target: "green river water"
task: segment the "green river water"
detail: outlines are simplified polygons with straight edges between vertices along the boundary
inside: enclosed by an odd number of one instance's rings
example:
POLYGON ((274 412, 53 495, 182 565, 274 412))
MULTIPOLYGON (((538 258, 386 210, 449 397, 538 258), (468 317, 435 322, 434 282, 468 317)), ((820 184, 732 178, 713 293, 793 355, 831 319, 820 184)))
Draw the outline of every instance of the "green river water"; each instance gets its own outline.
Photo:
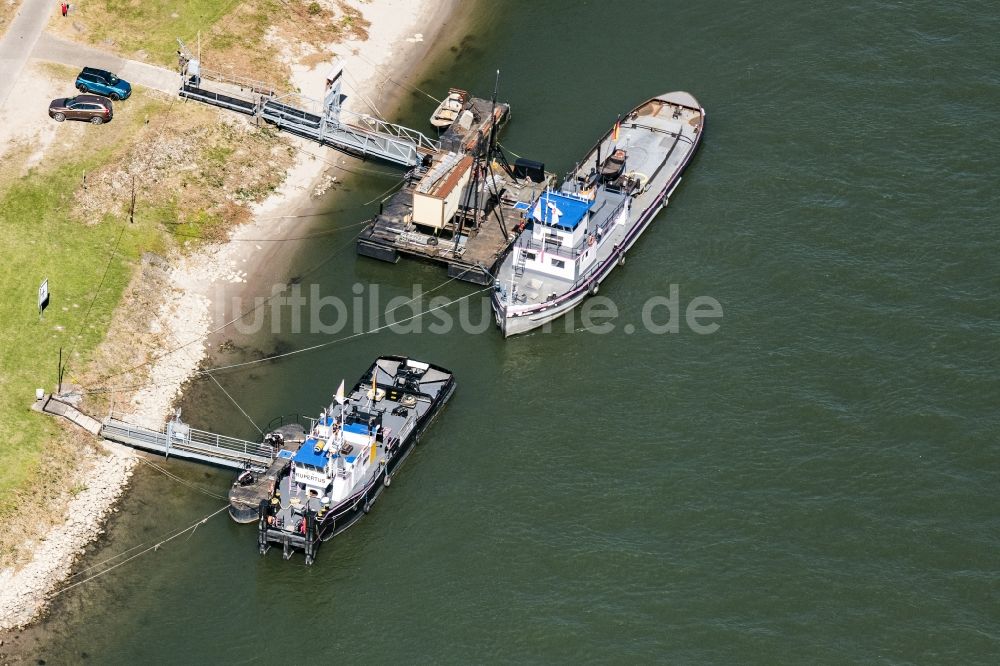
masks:
MULTIPOLYGON (((1000 82, 997 7, 990 2, 521 2, 467 2, 416 82, 435 96, 456 85, 488 96, 499 66, 502 98, 514 107, 502 144, 563 174, 623 112, 651 95, 678 89, 692 92, 708 111, 704 142, 671 203, 600 291, 620 310, 612 332, 600 336, 578 325, 503 341, 491 322, 485 293, 469 298, 469 320, 483 332, 378 333, 272 363, 221 373, 219 379, 261 427, 275 414, 318 412, 342 378, 352 383, 379 353, 401 353, 445 365, 458 376, 456 395, 368 517, 321 549, 316 566, 256 554, 255 530, 220 515, 187 535, 60 596, 42 624, 7 641, 8 656, 54 663, 614 662, 619 663, 996 663, 1000 650, 1000 526, 998 470, 1000 228, 996 222, 1000 82), (673 284, 681 310, 698 296, 715 298, 725 312, 714 334, 650 332, 641 322, 648 298, 669 295, 673 284)), ((445 282, 443 269, 408 260, 392 266, 354 257, 349 230, 281 247, 259 267, 244 294, 270 294, 270 283, 302 276, 302 288, 350 300, 354 283, 377 284, 382 301, 445 282)), ((143 466, 103 541, 88 550, 87 567, 194 522, 223 505, 143 466)), ((295 229, 307 234, 354 225, 375 211, 372 201, 399 176, 344 174, 324 215, 295 229)), ((345 336, 293 331, 286 315, 278 333, 241 334, 231 329, 213 337, 214 365, 236 363, 345 336)), ((213 384, 200 381, 183 398, 184 416, 196 426, 249 438, 259 435, 213 384)), ((212 493, 225 495, 231 473, 172 461, 167 469, 212 493)), ((404 99, 398 120, 423 128, 434 104, 418 93, 404 99)), ((458 299, 476 288, 454 281, 432 294, 458 299)))

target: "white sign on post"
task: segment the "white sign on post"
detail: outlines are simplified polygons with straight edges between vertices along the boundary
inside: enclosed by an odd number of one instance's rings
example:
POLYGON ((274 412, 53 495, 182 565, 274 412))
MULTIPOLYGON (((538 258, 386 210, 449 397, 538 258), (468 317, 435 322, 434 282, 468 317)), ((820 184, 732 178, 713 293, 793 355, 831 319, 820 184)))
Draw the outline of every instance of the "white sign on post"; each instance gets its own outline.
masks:
POLYGON ((48 304, 49 299, 48 281, 46 277, 41 283, 38 289, 38 306, 39 314, 41 315, 43 311, 48 304))

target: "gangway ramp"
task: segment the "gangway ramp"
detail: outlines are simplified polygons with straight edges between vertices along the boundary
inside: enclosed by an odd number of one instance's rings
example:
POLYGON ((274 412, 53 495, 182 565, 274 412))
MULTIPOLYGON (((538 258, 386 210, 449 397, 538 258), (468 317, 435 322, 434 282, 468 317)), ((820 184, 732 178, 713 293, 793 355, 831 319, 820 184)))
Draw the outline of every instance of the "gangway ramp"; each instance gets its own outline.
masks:
POLYGON ((163 430, 156 430, 129 423, 120 416, 110 415, 102 422, 100 437, 131 447, 161 454, 238 470, 249 468, 258 471, 266 470, 274 460, 275 452, 271 446, 191 428, 177 419, 168 422, 163 430))
POLYGON ((362 158, 374 157, 408 168, 419 166, 426 157, 440 150, 440 142, 430 138, 419 131, 397 125, 363 114, 354 113, 342 108, 342 66, 337 66, 328 78, 323 102, 297 93, 279 95, 267 83, 202 68, 198 60, 182 55, 180 61, 180 80, 179 95, 184 98, 227 109, 274 125, 287 132, 362 158))

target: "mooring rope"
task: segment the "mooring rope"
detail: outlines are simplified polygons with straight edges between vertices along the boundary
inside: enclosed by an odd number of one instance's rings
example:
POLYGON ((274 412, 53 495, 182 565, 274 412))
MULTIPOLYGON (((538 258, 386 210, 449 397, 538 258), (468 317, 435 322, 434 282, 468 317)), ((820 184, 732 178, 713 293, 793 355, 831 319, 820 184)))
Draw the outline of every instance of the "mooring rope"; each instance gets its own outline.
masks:
POLYGON ((412 303, 419 300, 458 279, 461 277, 457 275, 448 280, 425 292, 423 292, 418 296, 411 299, 400 305, 385 311, 382 316, 386 316, 391 313, 412 303))
POLYGON ((213 498, 225 500, 229 498, 219 495, 186 480, 176 475, 148 460, 140 456, 136 458, 142 463, 154 469, 178 483, 213 498))
MULTIPOLYGON (((447 307, 476 295, 494 289, 489 286, 443 304, 420 312, 410 317, 366 331, 362 331, 348 336, 284 354, 271 356, 242 363, 196 371, 192 376, 198 376, 222 370, 265 362, 346 341, 362 336, 376 333, 395 325, 407 322, 434 311, 447 307)), ((151 360, 128 369, 102 378, 99 382, 114 378, 150 364, 224 328, 264 305, 279 294, 272 296, 233 319, 201 337, 167 351, 151 360)), ((169 386, 173 383, 157 383, 149 382, 147 383, 115 388, 102 387, 81 391, 85 395, 110 393, 118 393, 145 388, 169 386)), ((422 296, 431 293, 456 280, 457 276, 445 281, 426 292, 422 296)), ((400 306, 390 309, 387 314, 418 299, 414 298, 400 306)))
MULTIPOLYGON (((398 86, 409 89, 409 90, 421 93, 436 103, 440 104, 442 100, 437 98, 416 86, 399 81, 388 75, 382 74, 387 80, 398 86)), ((373 62, 358 52, 356 56, 370 65, 375 68, 376 72, 380 73, 383 67, 373 62)))
MULTIPOLYGON (((292 284, 288 284, 283 291, 273 294, 207 333, 192 339, 173 348, 156 355, 144 362, 118 372, 110 374, 98 379, 95 383, 103 383, 109 380, 150 365, 193 344, 197 343, 226 328, 250 314, 267 305, 274 299, 280 297, 292 284)), ((300 278, 307 276, 319 269, 335 257, 341 252, 355 242, 361 232, 357 232, 351 239, 340 245, 324 259, 303 273, 300 278)), ((158 386, 154 384, 147 384, 141 386, 158 386)))
POLYGON ((246 418, 255 429, 263 436, 264 434, 263 430, 259 427, 242 407, 222 385, 214 375, 210 374, 208 376, 213 380, 218 387, 246 418))
MULTIPOLYGON (((117 563, 81 580, 61 588, 49 594, 48 597, 50 599, 81 585, 97 578, 151 551, 157 550, 161 546, 171 541, 184 533, 195 530, 200 525, 204 524, 213 517, 225 511, 229 508, 228 502, 226 505, 214 512, 204 517, 193 524, 174 533, 139 552, 117 563)), ((116 558, 110 558, 109 561, 116 558)))
MULTIPOLYGON (((240 238, 234 237, 230 238, 225 242, 253 242, 257 243, 282 242, 308 240, 328 237, 349 229, 370 225, 371 220, 364 221, 302 236, 292 237, 262 238, 240 238)), ((174 235, 198 239, 217 240, 210 237, 166 229, 167 233, 174 235)), ((278 216, 264 219, 290 219, 300 217, 315 217, 327 215, 331 213, 316 213, 318 214, 287 216, 278 216)), ((181 226, 185 223, 165 223, 174 226, 181 226)), ((394 188, 404 181, 400 181, 392 186, 394 188)), ((369 205, 378 199, 364 205, 369 205)), ((365 206, 359 206, 359 210, 365 206)))
MULTIPOLYGON (((367 206, 382 200, 394 190, 402 185, 406 183, 405 179, 401 179, 401 180, 393 185, 388 189, 376 197, 369 201, 364 204, 364 206, 367 206)), ((370 221, 365 220, 364 224, 369 224, 370 221)))
POLYGON ((201 371, 195 374, 206 374, 253 365, 264 362, 276 360, 311 351, 367 335, 373 334, 394 326, 420 317, 424 315, 447 307, 481 293, 493 290, 493 285, 489 286, 443 304, 420 312, 410 317, 374 328, 368 331, 364 331, 344 337, 285 353, 254 360, 209 369, 201 371))
MULTIPOLYGON (((269 356, 249 361, 195 371, 191 376, 199 376, 276 360, 322 348, 368 335, 374 334, 393 326, 405 323, 435 311, 443 309, 482 293, 493 290, 493 286, 489 286, 435 307, 424 310, 404 319, 385 324, 370 330, 352 334, 344 337, 278 355, 269 356)), ((82 391, 85 395, 108 393, 117 393, 136 390, 149 387, 160 387, 173 385, 170 383, 146 383, 124 387, 98 388, 82 391)))

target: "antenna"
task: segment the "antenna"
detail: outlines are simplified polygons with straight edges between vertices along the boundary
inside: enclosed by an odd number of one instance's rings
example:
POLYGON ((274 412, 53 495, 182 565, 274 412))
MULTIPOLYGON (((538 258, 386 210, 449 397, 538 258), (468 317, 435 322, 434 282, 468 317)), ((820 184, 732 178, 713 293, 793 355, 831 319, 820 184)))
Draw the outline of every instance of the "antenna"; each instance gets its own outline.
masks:
POLYGON ((495 131, 496 125, 495 111, 498 93, 500 71, 498 67, 496 71, 495 85, 491 101, 491 112, 490 116, 491 120, 490 131, 487 150, 487 159, 491 158, 496 144, 494 144, 496 133, 495 131))

